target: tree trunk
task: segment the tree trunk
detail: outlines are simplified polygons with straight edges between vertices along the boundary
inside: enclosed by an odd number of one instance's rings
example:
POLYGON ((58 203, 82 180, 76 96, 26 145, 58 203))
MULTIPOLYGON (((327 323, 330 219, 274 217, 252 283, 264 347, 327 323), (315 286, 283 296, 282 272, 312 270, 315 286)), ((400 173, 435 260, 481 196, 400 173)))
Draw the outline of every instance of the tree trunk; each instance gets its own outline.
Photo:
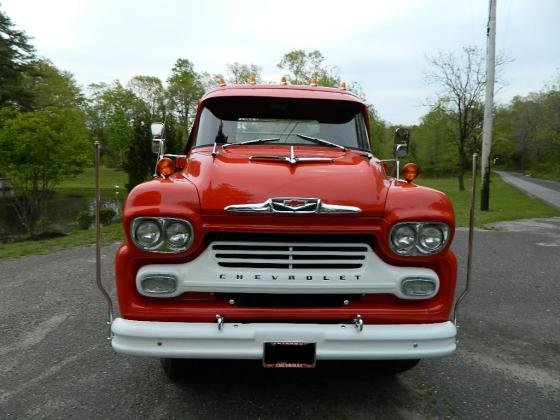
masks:
POLYGON ((466 169, 467 161, 465 154, 464 147, 464 141, 460 139, 459 150, 459 161, 458 184, 460 192, 465 190, 464 181, 464 174, 466 169))

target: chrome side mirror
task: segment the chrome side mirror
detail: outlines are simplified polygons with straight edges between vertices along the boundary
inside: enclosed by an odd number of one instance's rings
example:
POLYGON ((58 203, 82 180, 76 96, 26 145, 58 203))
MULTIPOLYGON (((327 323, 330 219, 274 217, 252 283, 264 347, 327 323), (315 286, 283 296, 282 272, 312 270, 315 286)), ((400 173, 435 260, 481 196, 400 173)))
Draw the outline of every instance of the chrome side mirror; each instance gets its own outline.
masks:
POLYGON ((161 139, 152 139, 151 149, 154 154, 163 155, 164 153, 164 141, 161 139))
POLYGON ((395 148, 395 154, 396 158, 402 158, 408 155, 408 149, 407 145, 403 144, 397 144, 395 148))
POLYGON ((164 128, 164 124, 162 123, 157 122, 151 124, 151 133, 153 138, 160 138, 163 136, 164 128))
POLYGON ((152 140, 151 148, 153 153, 158 155, 158 158, 165 154, 165 140, 164 136, 165 124, 157 122, 151 124, 151 128, 152 140))
POLYGON ((409 150, 410 137, 410 133, 408 129, 402 128, 397 128, 394 135, 395 155, 395 159, 403 158, 403 157, 407 156, 409 150))

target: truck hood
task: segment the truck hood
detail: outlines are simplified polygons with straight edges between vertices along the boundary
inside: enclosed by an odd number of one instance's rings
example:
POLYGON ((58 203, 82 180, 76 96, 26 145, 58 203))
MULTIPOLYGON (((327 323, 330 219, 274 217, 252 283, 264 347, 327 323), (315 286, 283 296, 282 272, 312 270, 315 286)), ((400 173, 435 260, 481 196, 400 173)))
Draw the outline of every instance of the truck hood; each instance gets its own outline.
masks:
POLYGON ((340 150, 323 147, 305 146, 294 146, 294 155, 298 158, 322 158, 326 161, 298 161, 294 163, 278 160, 253 159, 257 156, 290 157, 291 147, 286 145, 249 145, 224 148, 219 147, 217 155, 212 157, 211 148, 198 148, 190 154, 184 175, 196 185, 200 196, 201 210, 203 214, 211 215, 224 214, 228 206, 263 203, 273 198, 319 198, 323 204, 358 207, 361 211, 359 216, 383 216, 389 184, 379 164, 352 150, 340 150))

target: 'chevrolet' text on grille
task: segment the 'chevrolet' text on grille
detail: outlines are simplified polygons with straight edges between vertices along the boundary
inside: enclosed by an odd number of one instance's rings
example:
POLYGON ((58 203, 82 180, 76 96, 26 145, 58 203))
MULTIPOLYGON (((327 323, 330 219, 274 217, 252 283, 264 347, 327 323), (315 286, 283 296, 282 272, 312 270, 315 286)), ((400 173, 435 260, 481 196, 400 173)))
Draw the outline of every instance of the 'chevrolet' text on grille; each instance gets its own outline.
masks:
POLYGON ((302 280, 312 281, 315 280, 339 280, 343 281, 348 280, 360 280, 362 276, 360 275, 310 275, 296 274, 284 275, 278 274, 274 275, 266 274, 218 274, 218 278, 222 280, 295 280, 293 281, 302 280))

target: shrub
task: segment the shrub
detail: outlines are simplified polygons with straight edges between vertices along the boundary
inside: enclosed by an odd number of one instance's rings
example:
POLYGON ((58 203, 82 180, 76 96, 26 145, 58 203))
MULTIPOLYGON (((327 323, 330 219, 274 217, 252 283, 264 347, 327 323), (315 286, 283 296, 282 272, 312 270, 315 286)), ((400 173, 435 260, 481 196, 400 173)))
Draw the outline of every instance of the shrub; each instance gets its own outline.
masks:
POLYGON ((87 211, 81 211, 78 215, 76 220, 80 229, 82 229, 87 230, 93 223, 95 219, 93 215, 92 215, 87 211))
POLYGON ((100 220, 101 224, 105 226, 110 225, 112 221, 116 214, 116 213, 113 209, 109 208, 102 208, 100 211, 100 220))

